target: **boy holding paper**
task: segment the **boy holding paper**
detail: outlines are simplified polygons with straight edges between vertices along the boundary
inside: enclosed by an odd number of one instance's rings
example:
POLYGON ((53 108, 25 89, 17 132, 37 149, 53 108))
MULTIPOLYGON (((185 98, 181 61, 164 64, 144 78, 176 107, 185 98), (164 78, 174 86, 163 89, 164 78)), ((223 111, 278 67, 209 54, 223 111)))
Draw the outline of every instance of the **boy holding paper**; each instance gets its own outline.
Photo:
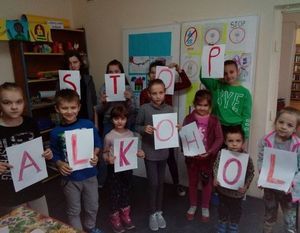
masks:
MULTIPOLYGON (((245 178, 244 186, 241 187, 237 190, 221 187, 219 182, 217 179, 218 175, 219 165, 221 157, 221 154, 219 154, 215 162, 214 167, 214 185, 218 191, 219 195, 220 202, 218 208, 219 220, 217 233, 224 233, 228 232, 233 233, 237 233, 238 231, 239 223, 242 212, 242 208, 241 206, 242 200, 246 192, 249 187, 254 176, 254 168, 253 163, 251 158, 249 157, 245 178)), ((242 128, 239 126, 233 126, 228 128, 225 132, 224 137, 226 149, 233 152, 239 152, 237 153, 233 153, 234 156, 238 156, 238 153, 243 153, 243 145, 245 138, 242 128)))
MULTIPOLYGON (((83 229, 80 216, 81 208, 81 202, 83 202, 85 211, 84 220, 84 227, 87 232, 94 233, 100 233, 101 231, 95 226, 98 209, 98 186, 96 165, 98 161, 98 156, 100 149, 102 146, 97 130, 94 125, 90 120, 82 119, 76 119, 80 110, 80 101, 78 93, 70 89, 64 89, 57 92, 55 99, 56 103, 55 108, 62 118, 62 124, 52 130, 50 136, 50 143, 53 154, 53 160, 56 164, 60 173, 63 174, 62 185, 67 204, 67 214, 70 225, 81 230, 83 229), (88 162, 92 166, 79 170, 73 171, 69 165, 68 154, 66 143, 66 131, 76 130, 78 129, 93 129, 94 153, 90 155, 90 158, 88 162)), ((77 157, 77 147, 79 147, 79 143, 76 136, 71 140, 75 140, 74 145, 72 142, 72 146, 75 151, 72 156, 74 160, 81 161, 77 157)))

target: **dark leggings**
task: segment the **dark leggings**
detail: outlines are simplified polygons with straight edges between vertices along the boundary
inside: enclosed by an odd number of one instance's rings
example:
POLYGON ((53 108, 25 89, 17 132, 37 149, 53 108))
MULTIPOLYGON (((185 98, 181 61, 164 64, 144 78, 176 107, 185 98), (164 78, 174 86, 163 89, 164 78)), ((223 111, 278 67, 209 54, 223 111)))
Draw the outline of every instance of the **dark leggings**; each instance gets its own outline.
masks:
POLYGON ((218 208, 219 217, 219 221, 234 224, 239 224, 242 212, 242 198, 234 198, 226 196, 222 194, 219 194, 219 198, 220 202, 218 208))
POLYGON ((169 156, 167 160, 167 162, 169 169, 173 182, 173 184, 178 185, 179 183, 179 179, 178 168, 177 163, 175 157, 174 148, 170 148, 169 151, 169 156))
POLYGON ((132 177, 132 170, 115 173, 114 170, 114 166, 110 165, 107 166, 108 170, 108 174, 107 181, 109 185, 111 209, 112 213, 118 211, 122 208, 124 208, 130 205, 129 196, 130 196, 129 192, 130 192, 132 177))
POLYGON ((166 160, 158 161, 152 161, 144 159, 145 163, 145 164, 147 176, 149 184, 149 191, 150 211, 151 213, 155 213, 157 211, 161 211, 162 209, 163 195, 163 187, 165 174, 165 170, 167 161, 166 160))

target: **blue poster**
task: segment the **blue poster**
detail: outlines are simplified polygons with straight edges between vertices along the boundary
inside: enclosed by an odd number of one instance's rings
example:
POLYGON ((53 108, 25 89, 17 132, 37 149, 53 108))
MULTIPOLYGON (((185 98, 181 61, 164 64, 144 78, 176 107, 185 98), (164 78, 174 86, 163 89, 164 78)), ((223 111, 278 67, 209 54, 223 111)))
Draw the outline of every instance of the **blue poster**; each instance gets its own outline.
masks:
POLYGON ((29 40, 28 23, 27 21, 21 20, 8 20, 7 19, 6 24, 7 33, 9 40, 18 40, 27 41, 29 40))

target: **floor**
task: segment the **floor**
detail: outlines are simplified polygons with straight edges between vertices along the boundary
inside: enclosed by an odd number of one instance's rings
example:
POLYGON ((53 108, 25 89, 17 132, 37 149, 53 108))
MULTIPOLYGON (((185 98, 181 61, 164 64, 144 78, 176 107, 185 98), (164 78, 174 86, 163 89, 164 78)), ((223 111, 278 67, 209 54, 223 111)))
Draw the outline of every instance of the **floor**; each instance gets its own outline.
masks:
MULTIPOLYGON (((215 232, 217 220, 217 207, 212 205, 211 212, 211 219, 209 223, 201 223, 198 216, 192 221, 185 220, 185 213, 189 205, 187 196, 183 197, 177 196, 173 185, 165 184, 165 192, 164 215, 167 222, 167 228, 163 230, 159 230, 159 232, 178 233, 194 233, 198 232, 209 233, 215 232)), ((147 190, 147 180, 144 178, 134 177, 133 182, 133 186, 131 198, 132 202, 132 217, 136 226, 136 230, 131 230, 131 232, 142 233, 148 233, 153 232, 148 229, 147 198, 147 193, 144 191, 147 190)), ((243 203, 243 214, 240 225, 240 233, 258 233, 262 232, 263 214, 264 210, 263 201, 252 197, 248 197, 243 203)), ((65 208, 64 198, 61 189, 59 188, 60 178, 57 178, 47 182, 47 198, 49 207, 49 211, 51 216, 64 222, 66 222, 65 208)), ((109 204, 108 193, 105 187, 100 190, 100 205, 97 225, 107 233, 112 232, 108 222, 109 210, 109 204)), ((279 233, 283 232, 282 227, 282 222, 280 221, 277 225, 275 233, 279 233)))

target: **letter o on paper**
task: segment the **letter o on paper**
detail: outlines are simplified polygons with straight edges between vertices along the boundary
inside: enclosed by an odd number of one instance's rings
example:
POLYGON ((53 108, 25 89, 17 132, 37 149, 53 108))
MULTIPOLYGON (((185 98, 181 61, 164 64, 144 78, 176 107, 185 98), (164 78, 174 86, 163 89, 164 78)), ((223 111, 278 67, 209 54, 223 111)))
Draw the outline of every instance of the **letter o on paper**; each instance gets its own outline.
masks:
POLYGON ((223 178, 226 183, 230 185, 232 185, 236 183, 239 179, 241 175, 242 170, 242 166, 240 161, 236 159, 232 158, 228 160, 227 160, 224 166, 223 173, 223 178), (237 169, 238 167, 237 173, 235 177, 232 181, 229 181, 226 175, 226 173, 228 166, 233 162, 237 164, 237 169))
POLYGON ((171 120, 166 119, 164 120, 163 120, 158 123, 156 128, 157 128, 155 132, 156 132, 157 138, 161 141, 167 141, 171 138, 173 137, 174 133, 174 129, 173 124, 171 120), (162 122, 166 122, 170 124, 171 126, 171 131, 172 129, 170 136, 165 138, 161 138, 161 136, 159 132, 159 130, 160 126, 164 123, 162 122))

